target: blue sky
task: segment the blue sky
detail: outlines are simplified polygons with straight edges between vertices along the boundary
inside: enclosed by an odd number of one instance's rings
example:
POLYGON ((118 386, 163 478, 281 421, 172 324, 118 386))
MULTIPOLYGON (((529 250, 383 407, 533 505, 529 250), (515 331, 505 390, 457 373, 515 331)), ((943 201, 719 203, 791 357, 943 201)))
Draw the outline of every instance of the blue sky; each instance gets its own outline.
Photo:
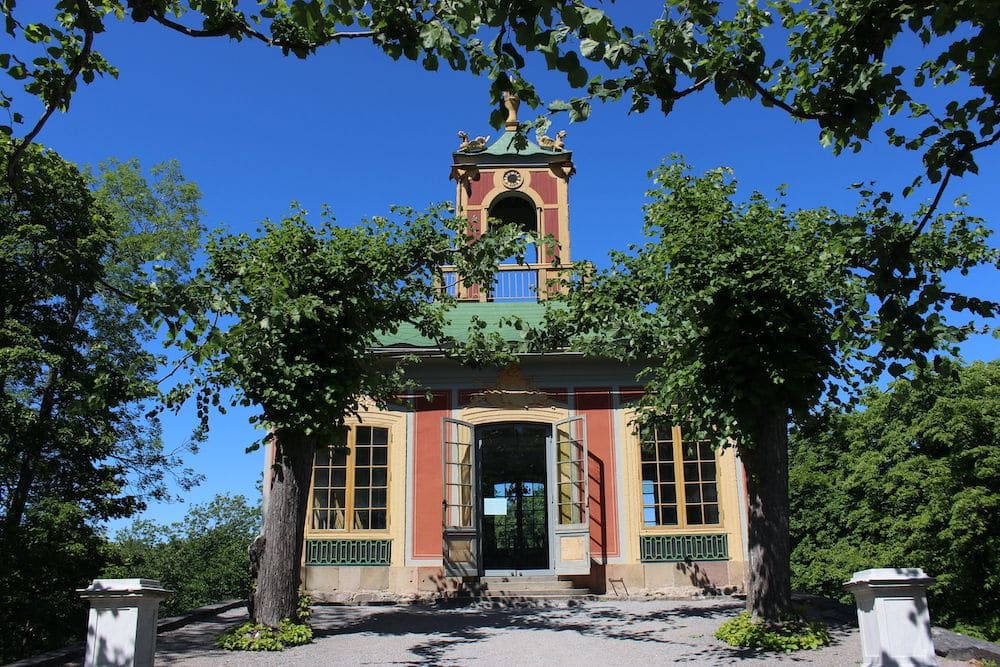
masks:
MULTIPOLYGON (((249 232, 265 217, 280 217, 293 199, 317 214, 322 203, 329 203, 342 225, 385 212, 392 203, 417 206, 454 199, 454 184, 448 180, 451 152, 458 147, 456 132, 497 135, 489 125, 488 80, 463 73, 427 72, 407 61, 394 62, 363 42, 350 42, 330 47, 304 62, 258 44, 184 38, 152 24, 112 23, 108 33, 100 36, 96 47, 120 69, 120 79, 100 80, 79 90, 68 114, 55 116, 38 139, 75 163, 94 163, 109 157, 137 157, 146 165, 175 157, 204 193, 205 225, 249 232)), ((848 184, 875 179, 881 189, 898 191, 921 170, 919 155, 887 146, 879 133, 858 155, 835 156, 818 144, 816 125, 795 123, 782 112, 741 101, 721 106, 711 92, 687 97, 667 119, 657 111, 629 117, 625 105, 596 106, 589 122, 569 126, 558 118, 551 130, 566 129, 578 172, 569 186, 573 258, 601 259, 609 249, 640 240, 647 175, 668 153, 682 153, 698 171, 722 165, 734 168, 743 189, 770 192, 787 183, 791 206, 853 209, 856 199, 848 184)), ((221 492, 254 494, 262 463, 262 453, 246 454, 243 447, 258 437, 246 424, 246 413, 232 412, 214 419, 210 440, 187 462, 206 477, 204 484, 186 496, 187 502, 203 502, 221 492)), ((1000 228, 996 184, 1000 178, 1000 150, 979 155, 981 175, 954 180, 946 200, 967 192, 972 210, 1000 228)), ((528 72, 546 100, 569 96, 561 76, 536 67, 528 72)), ((984 270, 962 281, 963 288, 980 296, 998 297, 994 273, 984 270)), ((982 337, 963 348, 969 360, 1000 357, 1000 341, 982 337)), ((191 425, 189 414, 166 423, 167 446, 180 445, 191 425)), ((163 521, 181 518, 186 504, 152 506, 146 516, 163 521)), ((909 211, 934 193, 928 189, 903 202, 909 211)), ((533 114, 522 106, 522 118, 533 114)))

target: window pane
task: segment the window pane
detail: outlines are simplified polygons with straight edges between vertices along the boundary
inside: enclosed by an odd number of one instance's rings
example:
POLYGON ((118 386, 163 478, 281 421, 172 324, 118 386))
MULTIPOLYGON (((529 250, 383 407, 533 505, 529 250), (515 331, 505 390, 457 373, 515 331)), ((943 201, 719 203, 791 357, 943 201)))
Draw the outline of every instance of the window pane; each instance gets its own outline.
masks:
POLYGON ((331 486, 338 487, 342 487, 346 486, 346 468, 337 468, 332 470, 331 477, 331 486))
POLYGON ((330 470, 327 468, 320 468, 315 471, 314 482, 314 487, 328 487, 330 479, 330 470))
POLYGON ((659 467, 660 479, 661 482, 670 481, 674 481, 675 477, 674 464, 670 463, 661 463, 659 467))
POLYGON ((374 447, 372 451, 372 464, 375 465, 383 466, 387 464, 387 453, 388 451, 387 447, 374 447))
POLYGON ((371 471, 371 485, 376 487, 381 486, 387 486, 387 470, 384 468, 376 468, 371 471))
POLYGON ((329 528, 341 530, 345 529, 345 513, 343 509, 340 509, 329 512, 331 521, 330 522, 329 528))
POLYGON ((344 508, 346 505, 346 489, 334 489, 330 491, 330 508, 344 508))
POLYGON ((318 510, 314 510, 312 514, 312 525, 313 529, 327 529, 327 521, 328 514, 326 511, 318 510))
POLYGON ((370 529, 369 515, 369 511, 355 511, 354 516, 354 524, 353 528, 357 530, 370 529))
POLYGON ((356 447, 355 458, 355 465, 362 466, 366 466, 370 465, 371 459, 371 448, 366 446, 359 446, 356 447))
POLYGON ((673 448, 673 444, 672 440, 667 440, 659 443, 658 446, 658 456, 660 461, 674 461, 673 448))
POLYGON ((701 478, 704 481, 714 481, 716 478, 716 467, 714 461, 704 462, 700 464, 701 478))
POLYGON ((657 525, 656 516, 656 508, 651 506, 643 507, 643 522, 645 526, 653 526, 657 525))
POLYGON ((313 494, 313 507, 319 509, 324 509, 329 507, 329 492, 326 490, 315 490, 313 494))
POLYGON ((664 506, 659 508, 660 525, 677 525, 677 511, 676 507, 670 506, 664 506))
POLYGON ((376 445, 386 445, 388 441, 388 429, 384 428, 372 428, 372 437, 371 442, 376 445))
POLYGON ((716 504, 706 504, 704 507, 704 516, 706 524, 716 524, 720 523, 720 519, 719 506, 716 504))
POLYGON ((703 523, 702 516, 702 509, 700 505, 687 506, 686 512, 687 518, 687 523, 693 525, 699 525, 703 523))
POLYGON ((370 512, 370 525, 371 529, 380 530, 387 528, 387 514, 385 510, 374 510, 370 512))
POLYGON ((715 456, 714 450, 710 443, 706 441, 702 441, 700 444, 700 458, 703 460, 714 460, 715 456))
POLYGON ((355 472, 355 487, 368 487, 371 483, 371 471, 368 469, 357 468, 355 472))
POLYGON ((702 484, 702 490, 704 501, 709 502, 717 502, 718 500, 717 486, 713 483, 702 484))
POLYGON ((699 480, 698 467, 698 463, 685 463, 683 466, 684 482, 691 482, 699 480))
POLYGON ((356 490, 354 496, 354 505, 355 509, 365 509, 369 507, 369 491, 366 487, 365 489, 356 490))
POLYGON ((676 504, 677 498, 676 486, 673 484, 659 484, 660 496, 657 502, 672 504, 676 504))
POLYGON ((372 443, 372 428, 369 427, 360 426, 356 428, 356 443, 359 445, 367 445, 372 443))
POLYGON ((330 464, 331 454, 329 448, 324 447, 317 449, 315 456, 315 466, 327 466, 330 464))
POLYGON ((702 499, 701 496, 701 489, 699 484, 695 483, 696 484, 685 484, 685 499, 686 503, 700 503, 702 499))
POLYGON ((373 489, 371 496, 371 506, 377 508, 385 508, 387 505, 387 489, 373 489))
POLYGON ((642 466, 642 480, 651 482, 657 480, 656 473, 656 463, 644 463, 642 466))

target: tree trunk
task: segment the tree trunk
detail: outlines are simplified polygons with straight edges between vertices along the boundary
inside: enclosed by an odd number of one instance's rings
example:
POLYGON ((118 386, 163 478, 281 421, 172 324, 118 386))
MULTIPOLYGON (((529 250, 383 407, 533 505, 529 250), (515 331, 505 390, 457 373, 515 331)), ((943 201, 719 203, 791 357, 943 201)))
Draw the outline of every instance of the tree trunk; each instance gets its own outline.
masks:
POLYGON ((749 572, 747 608, 756 617, 768 622, 779 622, 782 614, 787 613, 791 605, 788 475, 788 459, 787 410, 774 409, 764 416, 750 448, 742 454, 747 470, 748 501, 749 572))
POLYGON ((252 605, 252 621, 276 628, 284 618, 296 619, 306 510, 316 439, 293 431, 281 431, 275 435, 276 449, 268 501, 264 519, 263 542, 252 605))
POLYGON ((22 441, 23 449, 16 483, 10 494, 7 512, 4 518, 3 533, 6 540, 21 525, 34 484, 40 459, 49 440, 52 436, 48 431, 49 423, 54 409, 56 389, 60 376, 60 368, 56 366, 50 368, 42 393, 35 422, 28 431, 28 436, 22 441))

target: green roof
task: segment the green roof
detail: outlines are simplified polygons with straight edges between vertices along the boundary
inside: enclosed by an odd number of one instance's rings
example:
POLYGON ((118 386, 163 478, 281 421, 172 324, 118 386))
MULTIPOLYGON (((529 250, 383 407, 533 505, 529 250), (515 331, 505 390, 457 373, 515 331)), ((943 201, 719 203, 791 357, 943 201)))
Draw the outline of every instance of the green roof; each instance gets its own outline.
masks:
POLYGON ((544 155, 549 156, 567 152, 566 151, 548 150, 544 149, 535 143, 525 137, 521 137, 527 141, 527 145, 522 150, 518 150, 515 144, 518 133, 511 131, 505 131, 497 140, 478 154, 484 154, 496 156, 509 155, 525 156, 544 155))
MULTIPOLYGON (((460 303, 447 314, 448 322, 444 328, 443 334, 460 340, 466 337, 473 319, 477 318, 486 323, 487 331, 499 331, 506 341, 517 341, 522 339, 523 333, 508 325, 500 326, 499 321, 504 318, 518 317, 529 325, 540 325, 544 319, 545 305, 533 300, 532 302, 490 302, 460 303)), ((396 334, 383 334, 380 338, 381 345, 385 347, 406 347, 433 348, 437 347, 436 342, 421 335, 412 325, 407 324, 400 327, 396 334)))

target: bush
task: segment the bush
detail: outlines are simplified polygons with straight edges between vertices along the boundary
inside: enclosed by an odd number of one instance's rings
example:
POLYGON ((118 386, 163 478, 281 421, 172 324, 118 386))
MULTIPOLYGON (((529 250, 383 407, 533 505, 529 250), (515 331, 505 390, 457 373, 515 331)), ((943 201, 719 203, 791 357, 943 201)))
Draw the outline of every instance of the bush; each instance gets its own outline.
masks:
POLYGON ((295 622, 290 619, 283 619, 279 628, 275 629, 265 625, 248 622, 236 628, 224 632, 217 641, 218 646, 227 650, 262 651, 279 651, 288 646, 296 646, 310 643, 314 634, 309 626, 295 622))
POLYGON ((295 646, 309 643, 314 635, 306 623, 311 614, 312 597, 300 588, 296 613, 297 621, 285 618, 277 630, 266 625, 249 622, 225 632, 218 638, 217 643, 220 647, 229 650, 266 651, 278 651, 288 646, 295 646))
POLYGON ((961 367, 942 366, 940 373, 923 372, 918 381, 898 380, 885 391, 871 389, 864 398, 865 409, 849 413, 836 412, 801 427, 790 441, 790 530, 793 548, 791 560, 793 589, 852 602, 841 586, 856 571, 880 567, 919 567, 938 580, 928 590, 932 623, 994 641, 1000 640, 1000 431, 1000 360, 961 367))
POLYGON ((762 621, 753 619, 750 612, 744 612, 733 618, 724 622, 715 633, 717 638, 733 646, 789 652, 798 650, 819 648, 830 643, 830 637, 827 629, 822 622, 790 617, 783 619, 781 625, 770 627, 762 621))
POLYGON ((111 546, 115 564, 105 569, 105 577, 144 577, 158 580, 176 594, 164 602, 161 612, 168 616, 227 599, 247 597, 251 582, 248 547, 260 528, 260 511, 242 496, 218 495, 208 504, 193 506, 182 521, 169 525, 163 525, 141 519, 119 532, 111 546))

